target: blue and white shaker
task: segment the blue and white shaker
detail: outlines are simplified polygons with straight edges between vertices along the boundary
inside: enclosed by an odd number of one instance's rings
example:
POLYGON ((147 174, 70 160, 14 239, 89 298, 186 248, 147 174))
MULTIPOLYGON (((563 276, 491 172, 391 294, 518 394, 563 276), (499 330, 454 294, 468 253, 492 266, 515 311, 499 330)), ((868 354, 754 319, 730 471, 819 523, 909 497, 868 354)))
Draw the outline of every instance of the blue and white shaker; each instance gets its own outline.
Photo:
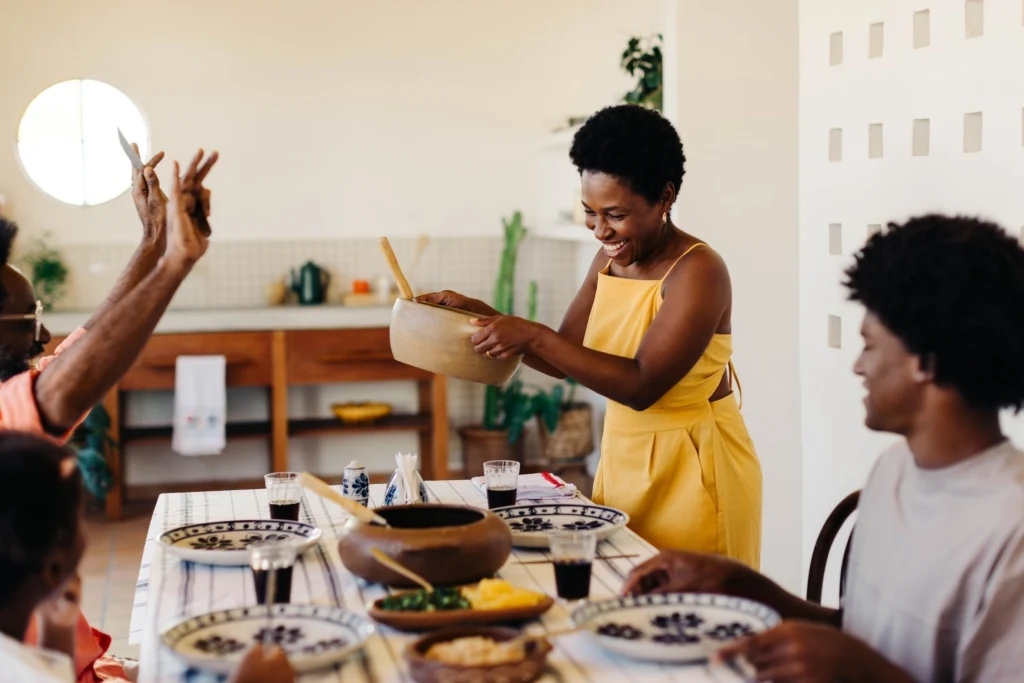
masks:
POLYGON ((353 460, 344 470, 342 484, 342 495, 365 506, 369 505, 369 480, 366 468, 357 461, 353 460))

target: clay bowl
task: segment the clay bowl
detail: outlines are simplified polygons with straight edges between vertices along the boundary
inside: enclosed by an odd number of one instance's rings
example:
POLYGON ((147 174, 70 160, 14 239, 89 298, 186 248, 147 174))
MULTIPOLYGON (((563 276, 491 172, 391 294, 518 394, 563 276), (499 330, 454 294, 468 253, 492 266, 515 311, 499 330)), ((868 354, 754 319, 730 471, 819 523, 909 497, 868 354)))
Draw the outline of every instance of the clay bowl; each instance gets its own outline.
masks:
POLYGON ((426 659, 425 654, 432 645, 461 637, 482 636, 501 642, 515 638, 519 633, 514 629, 495 627, 461 627, 437 631, 414 642, 404 651, 412 678, 418 683, 445 683, 451 681, 464 681, 476 683, 532 683, 544 672, 547 656, 553 648, 547 640, 528 641, 525 647, 525 658, 517 662, 493 665, 475 666, 463 666, 426 659))
POLYGON ((509 527, 490 511, 466 506, 435 504, 421 504, 380 507, 374 510, 388 521, 389 527, 363 524, 352 519, 345 524, 339 543, 339 555, 344 566, 353 574, 371 582, 400 587, 415 587, 412 582, 380 564, 370 553, 371 548, 376 547, 435 586, 454 586, 470 584, 494 575, 504 564, 511 552, 512 542, 509 527))
POLYGON ((480 329, 468 321, 476 315, 462 310, 398 298, 393 307, 390 326, 390 343, 393 357, 400 362, 433 373, 479 383, 499 386, 506 383, 521 363, 521 357, 506 360, 492 359, 476 353, 469 339, 480 329))

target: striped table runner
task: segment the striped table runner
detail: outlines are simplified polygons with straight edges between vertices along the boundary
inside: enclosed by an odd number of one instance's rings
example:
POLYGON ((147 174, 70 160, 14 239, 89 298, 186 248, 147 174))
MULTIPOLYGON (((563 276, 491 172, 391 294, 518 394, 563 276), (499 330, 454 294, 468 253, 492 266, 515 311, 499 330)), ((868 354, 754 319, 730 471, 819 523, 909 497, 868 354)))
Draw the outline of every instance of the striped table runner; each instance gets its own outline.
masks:
MULTIPOLYGON (((160 549, 156 540, 164 531, 187 524, 223 520, 268 518, 269 512, 264 489, 235 491, 164 494, 157 500, 142 560, 130 628, 131 643, 141 643, 139 683, 213 682, 216 677, 188 669, 159 643, 160 631, 179 619, 212 611, 255 604, 255 590, 250 569, 186 564, 160 549)), ((386 594, 384 587, 363 583, 346 570, 338 558, 336 538, 348 515, 337 506, 314 496, 303 496, 301 519, 323 529, 322 541, 298 560, 293 576, 292 602, 337 605, 363 614, 368 603, 386 594)), ((579 633, 554 639, 549 672, 542 680, 570 683, 580 681, 682 681, 688 683, 735 683, 740 680, 727 671, 705 666, 674 667, 643 664, 608 655, 579 633)), ((401 652, 414 637, 380 626, 377 634, 368 641, 363 654, 351 657, 341 667, 301 677, 300 681, 349 683, 411 681, 401 652)), ((594 565, 591 600, 616 596, 631 568, 656 553, 651 546, 627 529, 598 546, 599 556, 637 555, 631 558, 598 560, 594 565)), ((553 567, 549 564, 518 564, 548 557, 544 551, 515 550, 499 576, 513 584, 555 595, 553 567)), ((486 507, 486 497, 468 480, 426 483, 433 501, 486 507)), ((558 604, 529 629, 539 633, 569 625, 567 612, 558 604)), ((371 505, 381 505, 385 486, 373 485, 370 491, 371 505)), ((549 499, 538 504, 566 501, 549 499)))

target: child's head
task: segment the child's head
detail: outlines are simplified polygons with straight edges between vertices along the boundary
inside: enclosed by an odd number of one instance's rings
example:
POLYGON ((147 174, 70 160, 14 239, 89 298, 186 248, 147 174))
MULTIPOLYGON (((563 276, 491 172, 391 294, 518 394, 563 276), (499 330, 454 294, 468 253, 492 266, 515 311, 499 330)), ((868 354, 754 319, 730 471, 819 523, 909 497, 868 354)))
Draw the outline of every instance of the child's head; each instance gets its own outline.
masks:
POLYGON ((75 572, 85 547, 85 538, 81 523, 82 488, 81 477, 71 452, 49 440, 33 435, 14 432, 0 432, 0 609, 17 597, 42 600, 63 586, 75 572))
POLYGON ((995 413, 1004 408, 1019 410, 1024 404, 1024 248, 997 225, 970 218, 928 215, 890 226, 870 239, 846 274, 850 299, 862 303, 867 310, 862 329, 864 348, 854 367, 865 383, 868 428, 907 435, 925 412, 970 410, 995 413))

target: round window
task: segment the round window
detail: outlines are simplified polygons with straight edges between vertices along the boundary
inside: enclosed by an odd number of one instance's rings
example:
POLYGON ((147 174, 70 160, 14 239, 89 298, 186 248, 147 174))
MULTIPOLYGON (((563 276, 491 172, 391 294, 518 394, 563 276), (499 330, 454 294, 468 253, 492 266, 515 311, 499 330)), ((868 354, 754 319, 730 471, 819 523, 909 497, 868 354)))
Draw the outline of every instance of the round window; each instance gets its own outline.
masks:
POLYGON ((23 116, 18 130, 18 154, 26 174, 45 193, 65 203, 76 205, 95 205, 114 199, 131 187, 131 164, 118 142, 117 128, 121 130, 127 139, 139 145, 142 158, 147 158, 147 127, 141 112, 127 96, 108 84, 93 80, 70 80, 48 87, 30 103, 23 116))

